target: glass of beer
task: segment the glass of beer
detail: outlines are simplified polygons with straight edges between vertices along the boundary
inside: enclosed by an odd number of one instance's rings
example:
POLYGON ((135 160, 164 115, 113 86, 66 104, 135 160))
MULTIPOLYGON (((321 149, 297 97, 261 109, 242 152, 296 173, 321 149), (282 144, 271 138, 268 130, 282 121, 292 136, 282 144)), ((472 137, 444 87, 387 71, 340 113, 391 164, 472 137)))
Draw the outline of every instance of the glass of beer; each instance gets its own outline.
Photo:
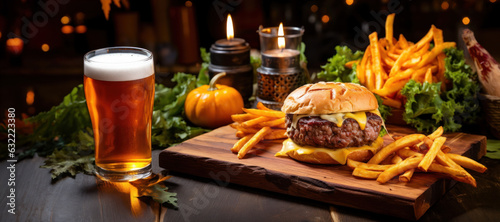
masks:
POLYGON ((84 89, 93 129, 95 142, 96 175, 100 178, 107 181, 129 181, 151 176, 151 124, 155 87, 154 83, 155 79, 153 57, 151 52, 142 48, 128 47, 109 47, 88 52, 84 57, 84 89))

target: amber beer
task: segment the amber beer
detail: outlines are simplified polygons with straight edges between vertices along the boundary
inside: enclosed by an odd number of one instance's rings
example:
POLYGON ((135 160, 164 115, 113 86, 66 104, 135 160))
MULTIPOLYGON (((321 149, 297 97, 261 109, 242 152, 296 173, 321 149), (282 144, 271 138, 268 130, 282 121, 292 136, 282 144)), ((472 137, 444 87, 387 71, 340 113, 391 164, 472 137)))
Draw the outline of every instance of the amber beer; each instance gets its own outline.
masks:
POLYGON ((154 69, 152 53, 144 49, 129 47, 113 47, 91 51, 86 54, 84 60, 84 84, 85 94, 94 132, 95 146, 96 175, 104 180, 113 181, 127 181, 146 177, 151 174, 151 123, 154 95, 154 69))

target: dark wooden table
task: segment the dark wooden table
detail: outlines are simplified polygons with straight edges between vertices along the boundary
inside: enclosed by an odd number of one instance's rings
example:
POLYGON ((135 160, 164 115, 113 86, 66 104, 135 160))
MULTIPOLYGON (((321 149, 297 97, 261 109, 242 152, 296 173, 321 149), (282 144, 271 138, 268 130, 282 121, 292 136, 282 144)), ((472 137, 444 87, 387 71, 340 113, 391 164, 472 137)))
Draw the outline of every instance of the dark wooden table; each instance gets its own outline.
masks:
MULTIPOLYGON (((93 176, 79 174, 74 178, 66 178, 51 184, 49 169, 39 168, 45 158, 37 157, 24 160, 16 164, 15 187, 16 202, 15 215, 9 213, 7 204, 9 192, 7 184, 10 172, 7 168, 11 164, 4 161, 0 162, 0 188, 1 204, 0 221, 383 221, 402 220, 360 210, 327 204, 306 199, 288 196, 233 184, 218 185, 217 181, 171 172, 172 178, 166 182, 170 190, 177 193, 180 208, 176 210, 162 207, 156 204, 148 204, 129 195, 130 185, 106 183, 99 181, 93 176)), ((493 160, 485 157, 479 161, 488 167, 488 171, 483 174, 471 172, 477 181, 477 189, 466 184, 458 183, 419 220, 422 221, 497 221, 500 216, 500 160, 493 160)), ((156 174, 162 171, 158 166, 158 151, 153 151, 153 169, 156 174)))

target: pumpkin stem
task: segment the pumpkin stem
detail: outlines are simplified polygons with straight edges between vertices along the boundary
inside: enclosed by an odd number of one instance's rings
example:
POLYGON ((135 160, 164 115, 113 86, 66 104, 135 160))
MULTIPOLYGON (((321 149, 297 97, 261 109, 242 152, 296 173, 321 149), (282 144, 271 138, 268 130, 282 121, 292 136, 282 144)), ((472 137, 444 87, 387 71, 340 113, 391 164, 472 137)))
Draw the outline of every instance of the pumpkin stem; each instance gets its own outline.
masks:
POLYGON ((214 91, 219 89, 216 86, 216 82, 222 77, 226 75, 225 71, 220 73, 216 74, 211 80, 209 84, 208 92, 209 91, 214 91))

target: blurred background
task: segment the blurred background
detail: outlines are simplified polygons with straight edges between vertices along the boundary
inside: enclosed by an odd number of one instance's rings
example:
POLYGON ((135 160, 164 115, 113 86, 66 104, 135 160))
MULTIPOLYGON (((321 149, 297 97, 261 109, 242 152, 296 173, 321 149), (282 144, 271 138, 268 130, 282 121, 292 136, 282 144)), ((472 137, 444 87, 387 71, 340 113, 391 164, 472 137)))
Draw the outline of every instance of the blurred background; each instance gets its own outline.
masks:
POLYGON ((465 50, 460 34, 465 27, 473 30, 478 41, 499 61, 500 53, 500 3, 495 0, 422 0, 418 1, 380 0, 337 0, 333 1, 319 0, 312 1, 294 0, 290 1, 278 0, 209 0, 175 1, 155 0, 114 0, 120 3, 120 8, 110 2, 109 18, 107 20, 100 0, 79 1, 75 0, 11 0, 0 2, 0 109, 2 113, 12 106, 17 112, 31 115, 47 110, 61 102, 63 97, 74 87, 83 82, 83 55, 90 50, 104 47, 123 45, 143 47, 153 52, 156 65, 157 81, 167 85, 174 72, 198 73, 201 64, 200 47, 209 48, 216 40, 225 38, 226 15, 231 12, 236 37, 245 39, 253 49, 259 49, 258 26, 278 26, 281 21, 286 26, 305 27, 304 39, 309 71, 316 72, 334 54, 336 45, 346 45, 353 49, 363 50, 368 44, 367 34, 377 30, 384 37, 385 16, 390 13, 396 13, 394 25, 394 37, 403 34, 410 41, 416 41, 425 35, 433 24, 444 31, 444 41, 454 41, 465 50))

